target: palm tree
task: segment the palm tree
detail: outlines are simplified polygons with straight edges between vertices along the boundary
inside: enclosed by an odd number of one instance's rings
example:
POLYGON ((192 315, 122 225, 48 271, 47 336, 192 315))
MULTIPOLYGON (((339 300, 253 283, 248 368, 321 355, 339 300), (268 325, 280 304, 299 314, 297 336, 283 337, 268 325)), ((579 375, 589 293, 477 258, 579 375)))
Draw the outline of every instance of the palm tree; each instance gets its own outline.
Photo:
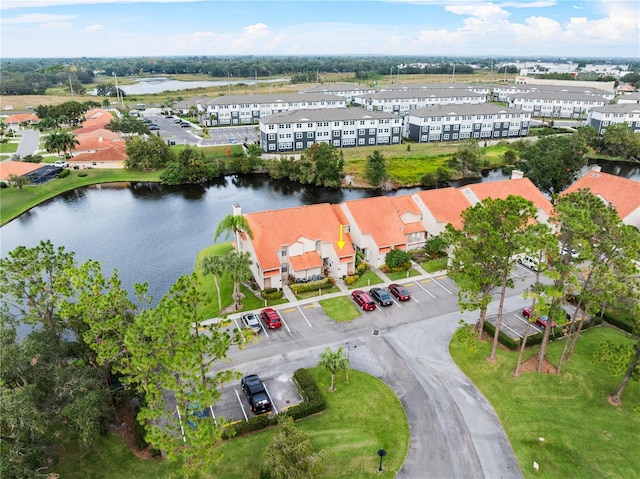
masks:
POLYGON ((36 128, 41 131, 46 130, 53 129, 57 129, 59 125, 55 118, 50 117, 46 117, 42 119, 37 123, 36 128))
POLYGON ((222 256, 212 255, 204 257, 201 264, 203 272, 206 274, 211 274, 213 275, 218 298, 218 307, 219 313, 222 308, 221 297, 221 292, 219 284, 218 277, 225 272, 225 263, 222 256))
POLYGON ((224 271, 230 276, 234 284, 233 298, 234 304, 236 310, 240 309, 240 301, 241 297, 240 288, 240 283, 248 280, 253 277, 250 267, 252 263, 248 252, 241 252, 234 250, 230 250, 223 258, 224 263, 223 264, 224 271))
POLYGON ((234 235, 235 242, 237 248, 239 244, 239 233, 243 231, 253 240, 253 233, 245 217, 241 215, 235 215, 229 214, 223 218, 221 222, 218 225, 216 229, 214 241, 216 241, 221 234, 225 232, 225 240, 232 232, 234 235))
POLYGON ((335 352, 328 348, 324 351, 326 352, 320 354, 320 362, 317 364, 327 370, 331 375, 331 385, 329 389, 330 392, 335 391, 335 375, 339 372, 348 370, 349 366, 349 359, 343 355, 343 347, 341 346, 335 352))
POLYGON ((72 148, 80 143, 78 141, 73 134, 66 132, 59 131, 55 131, 49 135, 45 141, 45 147, 48 152, 65 153, 69 150, 74 149, 72 148))

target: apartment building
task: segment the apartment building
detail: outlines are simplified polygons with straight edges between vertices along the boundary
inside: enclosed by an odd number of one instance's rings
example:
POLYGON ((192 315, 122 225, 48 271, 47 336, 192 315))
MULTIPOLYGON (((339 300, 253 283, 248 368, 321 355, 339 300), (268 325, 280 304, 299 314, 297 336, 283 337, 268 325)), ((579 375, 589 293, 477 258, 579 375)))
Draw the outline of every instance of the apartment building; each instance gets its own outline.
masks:
POLYGON ((406 91, 419 90, 423 91, 428 90, 465 90, 477 93, 489 97, 492 89, 489 85, 477 83, 397 83, 395 84, 380 86, 377 91, 406 91))
POLYGON ((635 103, 620 103, 616 104, 607 105, 590 110, 587 122, 591 126, 595 127, 599 134, 603 134, 607 127, 612 124, 625 123, 635 132, 640 132, 640 104, 635 103))
POLYGON ((527 136, 530 127, 531 113, 523 110, 486 103, 485 104, 453 105, 441 105, 411 110, 404 118, 404 135, 416 142, 429 142, 456 141, 470 138, 483 139, 513 138, 527 136))
POLYGON ((508 106, 530 112, 533 117, 561 118, 574 119, 586 119, 593 108, 600 107, 607 105, 608 101, 601 97, 590 95, 575 93, 551 92, 544 92, 538 91, 536 92, 522 93, 509 96, 508 101, 508 106))
POLYGON ((274 153, 296 151, 300 151, 308 148, 315 143, 328 143, 339 148, 348 147, 393 144, 401 144, 402 132, 402 119, 391 113, 366 111, 360 108, 338 108, 334 109, 310 110, 296 110, 274 114, 260 119, 260 144, 265 153, 274 153))
POLYGON ((353 101, 356 96, 364 94, 375 93, 375 88, 349 83, 328 83, 326 84, 321 84, 300 90, 299 93, 304 94, 313 94, 317 93, 335 95, 345 98, 349 102, 353 101))
POLYGON ((304 110, 346 108, 347 100, 341 96, 318 93, 310 93, 306 94, 294 93, 278 95, 274 94, 252 95, 230 95, 214 98, 200 98, 196 104, 200 123, 204 126, 239 125, 244 124, 257 124, 260 119, 273 114, 294 110, 304 110))
POLYGON ((604 98, 608 102, 614 101, 615 93, 607 90, 585 86, 578 85, 574 86, 558 85, 543 85, 533 84, 517 83, 515 84, 494 86, 492 95, 493 101, 507 102, 510 96, 521 93, 544 92, 556 94, 560 94, 569 93, 576 94, 593 95, 604 98))
POLYGON ((355 103, 362 106, 370 111, 378 111, 389 112, 398 115, 403 115, 412 110, 425 107, 439 105, 450 105, 487 103, 487 95, 477 93, 464 89, 451 89, 402 90, 381 91, 376 93, 361 95, 355 98, 355 103))

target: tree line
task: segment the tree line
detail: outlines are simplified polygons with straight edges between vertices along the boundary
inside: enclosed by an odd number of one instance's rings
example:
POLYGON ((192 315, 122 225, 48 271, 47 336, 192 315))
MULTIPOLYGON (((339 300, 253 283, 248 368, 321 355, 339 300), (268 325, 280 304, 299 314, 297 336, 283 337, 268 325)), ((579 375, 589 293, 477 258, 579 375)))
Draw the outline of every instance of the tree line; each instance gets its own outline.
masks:
MULTIPOLYGON (((181 57, 151 57, 124 59, 120 58, 28 59, 0 59, 0 71, 3 79, 0 83, 0 95, 10 95, 45 94, 48 88, 56 87, 79 93, 85 93, 85 85, 96 82, 102 75, 110 78, 115 73, 118 77, 163 74, 202 74, 217 78, 224 77, 244 78, 267 77, 278 75, 298 75, 297 80, 316 81, 316 73, 356 73, 356 80, 364 80, 390 74, 393 68, 397 73, 442 74, 463 73, 471 74, 492 68, 494 64, 511 59, 509 58, 439 56, 397 56, 248 56, 226 57, 193 56, 181 57)), ((637 73, 630 73, 629 82, 637 82, 637 73)), ((508 73, 517 73, 514 67, 507 67, 508 73)), ((636 71, 639 65, 636 61, 631 65, 636 71)))

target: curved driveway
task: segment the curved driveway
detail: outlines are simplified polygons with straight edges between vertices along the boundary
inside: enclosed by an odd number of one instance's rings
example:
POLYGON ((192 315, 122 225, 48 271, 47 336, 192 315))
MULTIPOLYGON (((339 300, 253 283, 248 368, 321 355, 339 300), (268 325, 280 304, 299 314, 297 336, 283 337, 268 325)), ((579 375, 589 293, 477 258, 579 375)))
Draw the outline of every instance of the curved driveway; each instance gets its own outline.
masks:
MULTIPOLYGON (((410 428, 410 445, 408 455, 397 477, 404 479, 463 479, 486 478, 519 479, 523 477, 510 444, 491 405, 455 364, 449 353, 449 343, 461 317, 470 323, 475 321, 477 313, 461 313, 457 310, 455 294, 426 306, 391 306, 392 315, 370 313, 350 323, 338 323, 325 319, 296 330, 271 332, 256 345, 232 352, 233 368, 245 374, 258 373, 264 378, 291 377, 296 368, 317 366, 320 353, 328 347, 348 346, 351 367, 374 375, 389 385, 403 404, 410 428)), ((523 306, 521 294, 528 284, 519 281, 517 288, 505 301, 505 309, 517 310, 523 306)), ((495 302, 490 305, 488 313, 493 314, 498 310, 495 302)), ((299 303, 301 308, 315 300, 306 300, 299 303)), ((380 444, 391 454, 392 445, 380 444)), ((229 363, 217 365, 226 369, 229 363)))

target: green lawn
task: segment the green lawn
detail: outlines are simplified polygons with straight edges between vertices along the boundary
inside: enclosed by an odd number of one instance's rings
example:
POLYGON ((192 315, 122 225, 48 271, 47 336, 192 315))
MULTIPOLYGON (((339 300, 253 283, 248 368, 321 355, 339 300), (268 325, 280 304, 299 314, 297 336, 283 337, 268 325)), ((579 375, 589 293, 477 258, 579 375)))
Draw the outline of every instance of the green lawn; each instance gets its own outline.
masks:
POLYGON ((386 275, 390 280, 395 281, 408 278, 409 277, 417 276, 422 274, 423 273, 413 268, 411 268, 407 271, 393 272, 386 273, 386 275))
POLYGON ((340 297, 331 298, 319 301, 319 303, 328 317, 338 322, 348 322, 358 318, 361 314, 360 309, 351 300, 349 296, 338 296, 340 297))
POLYGON ((41 186, 28 186, 20 190, 16 188, 6 188, 0 189, 0 202, 2 206, 0 213, 0 223, 3 225, 37 205, 62 193, 80 187, 100 183, 127 181, 145 181, 158 182, 160 172, 148 172, 120 169, 93 169, 79 171, 73 170, 68 177, 55 180, 41 186), (78 173, 87 174, 81 178, 78 173))
MULTIPOLYGON (((315 368, 310 370, 327 399, 328 407, 324 412, 296 423, 299 428, 309 434, 316 450, 322 451, 325 457, 325 469, 317 478, 393 478, 402 466, 408 453, 409 441, 409 428, 406 416, 399 400, 389 387, 374 377, 358 371, 349 371, 349 384, 345 384, 345 377, 342 373, 336 379, 337 392, 327 393, 330 382, 330 375, 322 369, 315 368), (383 473, 377 473, 379 459, 376 453, 381 446, 389 453, 384 459, 383 473)), ((63 478, 104 479, 116 477, 125 477, 133 479, 171 479, 180 477, 175 466, 164 462, 143 460, 128 452, 121 439, 114 435, 109 435, 88 452, 75 447, 69 449, 55 470, 63 478)), ((233 479, 241 477, 258 478, 262 455, 275 431, 271 429, 247 435, 224 442, 221 447, 222 459, 213 471, 202 471, 202 478, 233 479)))
POLYGON ((439 271, 446 270, 448 265, 448 260, 447 256, 442 258, 439 258, 431 260, 426 261, 422 264, 422 268, 429 273, 433 273, 439 271))
MULTIPOLYGON (((474 382, 492 404, 504 427, 526 478, 597 478, 624 479, 638 476, 640 469, 640 382, 630 382, 623 397, 624 405, 618 408, 609 405, 605 396, 614 392, 623 377, 614 375, 603 365, 593 362, 593 356, 600 343, 607 339, 619 342, 632 342, 628 336, 611 327, 601 326, 584 332, 578 343, 572 361, 563 364, 563 375, 526 373, 517 378, 513 378, 518 353, 498 348, 498 360, 493 365, 486 361, 490 351, 490 342, 480 342, 478 352, 470 353, 458 343, 452 343, 450 349, 455 360, 468 377, 474 382), (534 460, 541 469, 536 473, 533 468, 534 460)), ((557 341, 549 345, 548 357, 552 364, 557 365, 564 341, 557 341)), ((537 347, 526 352, 526 359, 537 353, 537 347)))
POLYGON ((372 285, 383 283, 383 280, 376 274, 370 270, 366 270, 360 277, 356 282, 348 286, 349 289, 359 289, 366 288, 372 285))
POLYGON ((339 292, 341 289, 336 286, 330 287, 332 288, 322 289, 319 293, 317 290, 300 293, 296 294, 296 297, 298 300, 311 298, 314 297, 320 297, 324 295, 332 293, 339 292))

